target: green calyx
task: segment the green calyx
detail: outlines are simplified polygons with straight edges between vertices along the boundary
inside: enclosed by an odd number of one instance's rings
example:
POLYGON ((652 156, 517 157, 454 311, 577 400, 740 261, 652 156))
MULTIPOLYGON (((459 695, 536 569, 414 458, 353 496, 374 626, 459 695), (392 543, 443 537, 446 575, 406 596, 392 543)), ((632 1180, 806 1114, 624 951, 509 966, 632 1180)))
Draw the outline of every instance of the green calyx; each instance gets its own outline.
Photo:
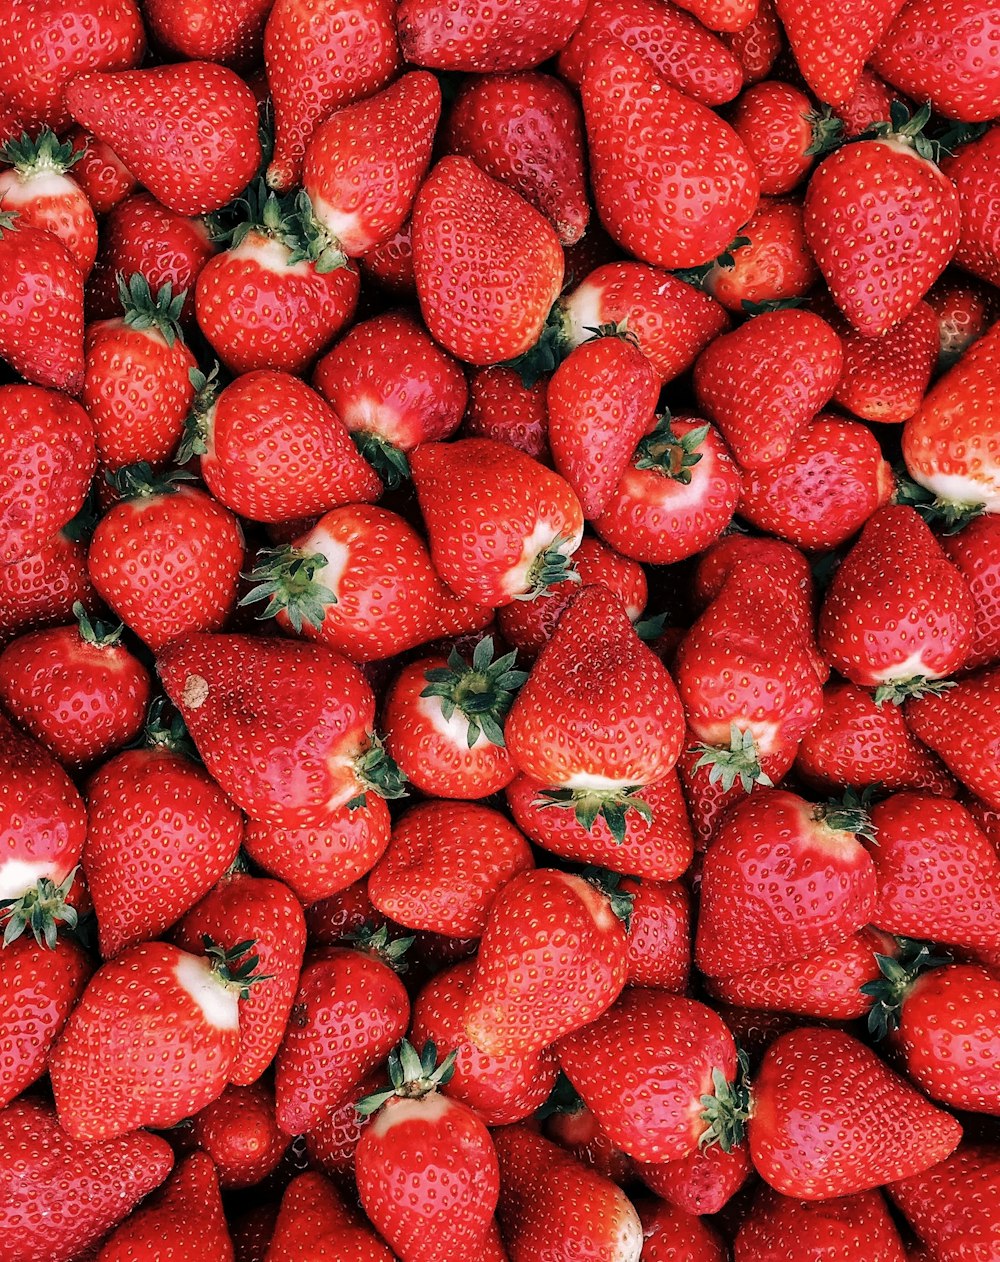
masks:
POLYGON ((203 935, 202 941, 205 953, 212 965, 211 971, 214 978, 227 989, 236 992, 241 999, 248 998, 252 987, 274 977, 257 972, 260 961, 259 956, 254 952, 255 940, 251 939, 243 941, 228 949, 221 946, 208 935, 203 935))
POLYGON ((540 1122, 551 1116, 559 1114, 576 1114, 586 1107, 584 1101, 564 1072, 560 1069, 553 1087, 545 1102, 536 1110, 533 1116, 540 1122))
POLYGON ((519 600, 532 600, 552 594, 551 589, 566 581, 581 583, 581 578, 571 556, 560 550, 570 541, 568 536, 558 536, 547 549, 537 555, 529 570, 527 577, 528 589, 514 597, 519 600))
POLYGON ((138 462, 114 472, 105 473, 106 479, 123 501, 175 493, 180 489, 179 484, 196 480, 194 475, 182 469, 171 470, 160 474, 156 473, 148 462, 138 462))
POLYGON ((590 342, 608 338, 616 338, 639 348, 639 340, 637 334, 628 327, 628 317, 618 322, 610 322, 595 326, 586 326, 585 331, 592 335, 586 340, 590 342))
POLYGON ((92 619, 83 605, 80 601, 75 601, 72 607, 72 611, 77 620, 80 638, 86 644, 100 648, 110 647, 119 643, 124 629, 124 623, 119 623, 115 626, 92 619))
POLYGON ((931 117, 931 107, 929 103, 924 104, 912 115, 902 102, 893 99, 890 108, 890 121, 873 124, 859 139, 890 139, 908 145, 922 158, 937 163, 942 156, 942 147, 939 141, 933 140, 923 133, 931 117))
POLYGON ((180 320, 187 290, 174 295, 171 282, 164 283, 154 294, 146 277, 137 272, 127 279, 122 272, 116 278, 119 297, 123 308, 125 322, 129 327, 139 330, 156 329, 170 348, 181 337, 180 320))
POLYGON ((670 413, 666 411, 659 419, 654 430, 640 441, 633 462, 636 469, 653 470, 682 484, 690 484, 692 476, 691 469, 703 458, 699 448, 706 438, 711 427, 707 424, 699 426, 680 437, 673 431, 670 413))
POLYGON ((156 697, 151 701, 144 727, 135 747, 167 751, 183 755, 193 761, 199 761, 197 752, 181 716, 168 702, 165 697, 156 697))
POLYGON ((915 509, 930 525, 938 527, 945 535, 956 534, 970 522, 985 513, 985 503, 968 503, 942 499, 926 488, 910 479, 902 469, 895 469, 896 487, 892 499, 893 503, 907 505, 915 509))
POLYGON ((622 874, 596 866, 586 866, 581 873, 582 878, 601 892, 608 900, 614 914, 623 923, 626 933, 630 928, 635 896, 620 889, 622 874))
POLYGON ((577 821, 587 832, 591 832, 599 816, 603 818, 614 842, 619 845, 624 843, 627 827, 627 812, 634 809, 646 822, 652 822, 652 811, 646 802, 636 795, 641 792, 641 786, 629 786, 619 789, 599 790, 559 788, 544 790, 532 804, 541 808, 556 807, 573 809, 577 821))
POLYGON ((738 779, 745 792, 749 793, 756 784, 772 786, 773 782, 763 770, 753 734, 749 729, 743 731, 735 722, 730 725, 730 744, 728 748, 701 744, 696 745, 688 752, 699 753, 700 757, 694 765, 694 771, 707 766, 710 784, 721 786, 723 792, 730 792, 738 779))
POLYGON ((386 750, 380 738, 373 732, 368 748, 354 760, 353 767, 355 778, 362 787, 362 791, 347 803, 348 809, 355 809, 364 805, 367 791, 371 791, 385 799, 398 799, 406 796, 406 777, 386 750))
POLYGON ((874 694, 874 702, 879 709, 887 702, 898 706, 912 698, 928 695, 939 695, 955 686, 955 681, 931 679, 925 676, 917 675, 904 680, 891 681, 878 686, 874 694))
POLYGON ((326 567, 327 558, 319 553, 304 553, 287 544, 277 548, 262 550, 258 555, 258 562, 246 577, 257 585, 238 602, 242 607, 262 601, 268 601, 258 618, 263 621, 284 612, 293 628, 299 634, 306 625, 315 629, 321 627, 329 609, 339 603, 336 594, 316 579, 316 572, 326 567))
POLYGON ((361 456, 373 468, 387 488, 395 488, 411 476, 410 464, 404 451, 390 442, 383 436, 372 431, 357 430, 350 432, 350 436, 361 456))
POLYGON ((184 432, 175 457, 178 464, 185 464, 195 456, 206 455, 209 426, 209 416, 214 406, 220 390, 219 376, 220 366, 216 361, 207 375, 198 368, 189 369, 189 380, 195 391, 195 396, 184 426, 184 432))
POLYGON ((542 379, 551 375, 572 349, 566 332, 565 313, 562 301, 558 300, 551 309, 539 338, 535 345, 515 358, 505 362, 502 366, 510 368, 517 373, 526 389, 530 389, 542 379))
POLYGON ((366 1117, 376 1113, 389 1099, 398 1098, 416 1100, 435 1092, 449 1081, 454 1073, 457 1051, 452 1051, 441 1063, 437 1065, 437 1047, 428 1039, 419 1055, 409 1040, 403 1039, 389 1055, 388 1070, 391 1087, 362 1098, 355 1107, 360 1116, 366 1117))
POLYGON ((25 176, 45 172, 63 174, 84 156, 84 150, 75 150, 70 142, 61 142, 54 132, 46 126, 34 138, 25 131, 20 138, 10 140, 0 147, 0 158, 13 166, 18 175, 25 176))
POLYGON ((344 942, 361 951, 377 958, 399 973, 406 971, 407 965, 406 955, 416 940, 414 935, 390 939, 388 927, 384 925, 376 929, 370 923, 366 923, 344 936, 344 942))
POLYGON ((925 971, 951 963, 951 956, 943 952, 935 954, 935 948, 925 943, 899 938, 900 950, 898 957, 874 953, 882 977, 859 987, 861 992, 874 1000, 867 1019, 868 1029, 878 1039, 883 1039, 898 1027, 903 1004, 916 979, 925 971))
POLYGON ((503 747, 505 742, 502 724, 512 704, 517 691, 527 679, 528 673, 515 669, 516 652, 511 652, 494 659, 494 640, 488 636, 477 643, 470 662, 453 647, 447 661, 447 666, 427 670, 424 676, 428 684, 420 696, 440 698, 443 717, 449 721, 457 711, 468 723, 467 743, 470 750, 483 734, 494 745, 503 747))
POLYGON ((659 614, 650 615, 639 620, 633 624, 633 628, 638 636, 644 643, 653 644, 663 635, 669 621, 669 614, 667 610, 659 614))
POLYGON ((731 270, 736 266, 735 251, 751 244, 751 238, 738 234, 719 256, 705 263, 689 268, 673 270, 672 274, 686 283, 696 288, 703 289, 708 276, 717 269, 731 270))
POLYGON ((62 923, 71 929, 76 927, 78 919, 77 911, 66 901, 77 872, 75 867, 60 885, 44 876, 17 898, 0 900, 0 919, 3 923, 3 946, 8 946, 27 929, 31 931, 37 943, 54 950, 57 943, 57 923, 62 923))
POLYGON ((812 142, 805 152, 806 156, 817 156, 826 154, 839 147, 844 141, 844 125, 842 120, 835 116, 830 106, 825 106, 820 110, 813 111, 803 116, 810 126, 812 133, 812 142))
POLYGON ((817 805, 813 813, 813 818, 832 830, 852 834, 871 842, 876 842, 876 829, 867 810, 874 797, 874 787, 868 786, 860 794, 854 790, 847 790, 838 798, 817 805))
POLYGON ((7 231, 16 229, 16 224, 19 217, 18 212, 0 209, 0 239, 2 239, 3 233, 7 231))
POLYGON ((337 242, 315 216, 311 202, 303 189, 283 197, 269 189, 263 179, 257 178, 243 195, 211 219, 209 231, 214 240, 230 248, 236 248, 252 233, 267 236, 285 246, 290 252, 287 262, 288 267, 304 261, 314 264, 316 272, 326 273, 348 265, 348 260, 337 242))
POLYGON ((746 1055, 741 1049, 738 1053, 738 1070, 736 1080, 731 1084, 720 1069, 713 1069, 712 1074, 714 1092, 701 1097, 702 1111, 699 1118, 706 1123, 706 1129, 699 1138, 699 1148, 705 1148, 718 1144, 726 1154, 745 1139, 747 1125, 752 1113, 752 1100, 749 1085, 749 1063, 746 1055))

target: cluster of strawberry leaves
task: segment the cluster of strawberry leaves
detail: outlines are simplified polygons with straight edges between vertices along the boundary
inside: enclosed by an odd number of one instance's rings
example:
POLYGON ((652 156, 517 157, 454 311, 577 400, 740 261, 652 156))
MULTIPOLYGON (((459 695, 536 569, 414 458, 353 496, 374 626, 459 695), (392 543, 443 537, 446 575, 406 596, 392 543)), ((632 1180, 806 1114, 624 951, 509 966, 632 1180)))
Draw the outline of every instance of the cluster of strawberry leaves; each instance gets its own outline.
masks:
POLYGON ((996 1262, 1000 1245, 1000 129, 1000 16, 996 0, 843 0, 835 12, 774 0, 0 0, 0 1212, 0 1262, 917 1262, 996 1262))

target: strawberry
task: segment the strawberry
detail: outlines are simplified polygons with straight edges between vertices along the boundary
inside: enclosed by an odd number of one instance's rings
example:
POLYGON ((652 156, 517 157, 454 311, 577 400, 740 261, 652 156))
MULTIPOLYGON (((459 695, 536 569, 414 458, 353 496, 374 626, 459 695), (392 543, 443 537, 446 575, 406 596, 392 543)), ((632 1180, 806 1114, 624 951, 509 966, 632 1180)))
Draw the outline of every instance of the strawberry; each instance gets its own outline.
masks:
POLYGON ((939 342, 938 321, 929 305, 922 301, 896 326, 878 337, 866 337, 853 330, 843 321, 831 320, 841 337, 844 356, 843 374, 833 396, 836 402, 855 415, 874 422, 889 423, 905 421, 917 411, 927 389, 938 354, 939 342))
POLYGON ((514 75, 482 75, 466 83, 453 103, 444 135, 447 152, 471 158, 488 175, 518 193, 552 223, 563 246, 573 244, 584 235, 590 215, 585 179, 583 121, 578 101, 561 81, 549 75, 531 72, 514 75))
POLYGON ((46 944, 43 933, 39 940, 32 934, 24 934, 7 943, 0 951, 0 1047, 0 1109, 4 1107, 45 1074, 49 1054, 70 1013, 82 994, 94 967, 90 958, 80 945, 70 937, 60 936, 52 947, 46 944))
POLYGON ((819 413, 797 437, 780 462, 749 471, 744 478, 738 513, 757 528, 806 550, 831 549, 849 540, 880 507, 887 504, 895 489, 893 473, 870 429, 861 424, 842 419, 832 413, 819 413))
POLYGON ((275 1119, 275 1104, 273 1090, 260 1082, 250 1085, 229 1085, 218 1099, 205 1107, 192 1119, 191 1136, 197 1147, 205 1151, 215 1164, 220 1186, 223 1190, 248 1187, 261 1182, 277 1167, 289 1145, 291 1139, 278 1129, 275 1119))
POLYGON ((475 966, 475 961, 464 961, 438 972, 421 990, 414 1001, 411 1039, 420 1047, 431 1041, 438 1047, 449 1047, 455 1051, 454 1073, 442 1085, 442 1092, 474 1109, 489 1127, 503 1126, 525 1119, 543 1104, 555 1084, 558 1068, 554 1053, 547 1048, 527 1053, 490 1054, 480 1051, 469 1039, 464 1029, 463 1020, 475 966))
POLYGON ((437 69, 485 72, 523 70, 544 62, 566 44, 583 17, 588 0, 567 0, 555 10, 540 0, 502 0, 496 5, 487 5, 481 0, 401 0, 396 17, 400 46, 407 61, 437 69))
POLYGON ((472 803, 428 801, 411 808, 394 824, 389 848, 368 876, 368 894, 374 906, 406 929, 427 930, 457 938, 482 936, 491 906, 499 891, 515 876, 534 867, 530 850, 523 835, 495 810, 472 803))
POLYGON ((995 515, 976 517, 957 533, 944 535, 941 540, 945 552, 966 581, 976 606, 972 649, 965 663, 966 671, 1000 662, 1000 519, 995 515))
POLYGON ((100 1255, 102 1262, 130 1262, 139 1255, 149 1262, 169 1262, 186 1250, 212 1258, 214 1262, 232 1262, 235 1256, 226 1223, 216 1170, 210 1158, 204 1153, 192 1153, 177 1167, 153 1202, 145 1204, 120 1225, 102 1245, 100 1255))
POLYGON ((866 1191, 820 1203, 783 1196, 764 1186, 755 1198, 751 1211, 745 1218, 734 1243, 735 1257, 741 1262, 821 1262, 834 1257, 862 1257, 872 1262, 905 1262, 902 1241, 879 1191, 866 1191))
POLYGON ((0 196, 5 210, 18 212, 21 226, 29 226, 53 233, 66 246, 85 278, 92 269, 97 252, 98 238, 95 214, 86 195, 74 179, 67 174, 79 157, 68 142, 63 145, 51 130, 44 128, 34 140, 26 131, 17 141, 9 141, 0 148, 2 160, 11 164, 11 169, 0 173, 0 196))
POLYGON ((876 867, 861 841, 874 834, 867 815, 860 808, 816 805, 790 792, 776 789, 752 795, 728 813, 705 857, 695 958, 699 968, 709 976, 724 977, 807 956, 850 936, 867 924, 876 905, 876 867))
POLYGON ((156 44, 173 55, 172 59, 217 62, 240 70, 259 62, 262 49, 264 25, 273 0, 238 0, 222 9, 209 0, 184 0, 180 5, 167 0, 143 0, 143 12, 150 35, 156 44))
POLYGON ((993 127, 982 136, 960 147, 955 154, 942 161, 942 170, 956 188, 961 209, 961 232, 955 253, 955 260, 960 266, 994 285, 1000 282, 1000 242, 994 209, 995 199, 998 187, 996 169, 997 156, 1000 151, 1000 128, 993 127))
POLYGON ((372 733, 375 699, 361 672, 346 659, 320 645, 244 636, 193 634, 176 641, 158 657, 157 668, 165 690, 178 707, 207 767, 220 786, 254 819, 290 827, 315 825, 336 809, 371 791, 387 798, 402 795, 399 772, 372 733))
POLYGON ((655 0, 591 0, 582 21, 569 42, 560 53, 557 64, 561 76, 575 86, 579 87, 589 58, 602 38, 618 41, 641 52, 670 85, 704 105, 714 107, 734 99, 742 84, 743 76, 738 62, 722 41, 682 8, 655 0))
POLYGON ((696 1149, 686 1157, 666 1163, 636 1163, 636 1172, 645 1184, 674 1207, 691 1215, 714 1213, 723 1208, 742 1187, 753 1169, 745 1140, 726 1151, 718 1144, 696 1149))
POLYGON ((430 333, 451 353, 471 364, 486 365, 517 356, 535 344, 562 286, 564 265, 559 239, 547 219, 515 191, 491 178, 468 158, 456 155, 444 157, 436 164, 417 195, 413 211, 413 259, 421 312, 430 333))
POLYGON ((311 211, 304 196, 280 200, 257 180, 240 201, 245 209, 235 227, 218 237, 229 241, 229 248, 207 261, 198 274, 194 300, 198 325, 217 355, 234 376, 267 368, 299 374, 306 370, 354 314, 359 290, 359 276, 311 219, 311 211))
POLYGON ((83 191, 95 215, 105 216, 137 189, 137 181, 109 146, 79 126, 71 129, 67 139, 74 149, 73 180, 83 191))
POLYGON ((261 152, 257 129, 257 107, 251 90, 232 70, 209 62, 190 61, 179 64, 113 73, 93 71, 78 75, 66 88, 66 103, 75 120, 111 146, 145 187, 168 209, 188 215, 217 211, 248 185, 260 163, 261 152))
POLYGON ((717 424, 738 463, 746 469, 755 470, 785 460, 806 425, 831 397, 843 370, 841 341, 829 324, 811 312, 793 309, 765 312, 730 333, 716 339, 699 357, 694 374, 695 393, 703 413, 717 424))
POLYGON ((806 13, 789 0, 775 0, 775 7, 787 35, 795 62, 810 88, 820 100, 836 107, 850 101, 865 64, 879 45, 906 0, 880 0, 874 5, 859 0, 850 0, 833 15, 806 13))
POLYGON ((671 564, 701 551, 718 538, 731 521, 741 490, 741 474, 717 430, 697 417, 672 417, 666 411, 633 451, 631 461, 593 526, 602 539, 625 555, 650 564, 671 564))
POLYGON ((693 733, 688 733, 692 743, 683 751, 677 766, 694 840, 695 853, 703 853, 712 841, 723 817, 749 794, 780 784, 794 762, 796 745, 779 745, 769 753, 760 753, 752 731, 743 731, 734 721, 730 727, 729 740, 713 745, 696 742, 693 733))
POLYGON ((878 884, 878 898, 870 922, 887 932, 991 951, 1000 945, 1000 856, 963 805, 923 793, 900 792, 871 809, 878 843, 870 847, 878 884))
POLYGON ((879 508, 867 521, 860 537, 836 573, 821 606, 818 624, 818 644, 827 662, 853 683, 876 689, 875 702, 902 700, 962 666, 970 651, 976 610, 967 586, 917 512, 904 504, 879 508))
POLYGON ((141 1130, 100 1142, 81 1141, 70 1136, 59 1124, 53 1107, 26 1095, 0 1111, 0 1136, 6 1149, 19 1155, 17 1160, 5 1163, 0 1178, 0 1228, 8 1244, 16 1240, 17 1254, 5 1248, 9 1259, 21 1262, 72 1262, 90 1245, 97 1242, 168 1176, 174 1160, 169 1144, 162 1138, 141 1130))
POLYGON ((931 160, 932 147, 920 131, 930 115, 927 106, 910 119, 905 108, 894 104, 892 122, 883 124, 877 138, 859 140, 826 157, 814 171, 805 194, 804 223, 807 239, 833 297, 848 321, 865 336, 880 336, 910 314, 951 258, 959 238, 960 207, 954 187, 931 160))
POLYGON ((633 899, 628 932, 628 972, 626 986, 652 987, 682 994, 687 988, 690 973, 691 901, 685 886, 679 881, 641 879, 637 877, 625 877, 617 887, 633 899))
POLYGON ((417 320, 404 311, 391 311, 355 324, 317 364, 313 377, 314 388, 325 398, 353 436, 355 444, 389 486, 409 474, 407 454, 423 442, 435 442, 449 437, 460 425, 469 393, 461 366, 434 343, 417 320))
POLYGON ((849 139, 856 139, 874 125, 889 120, 893 101, 897 100, 906 106, 907 100, 882 80, 868 65, 862 69, 851 97, 835 109, 836 116, 844 125, 843 135, 849 139))
POLYGON ((591 166, 591 182, 602 223, 618 243, 641 260, 664 268, 695 267, 719 255, 754 211, 759 195, 758 175, 740 138, 715 113, 671 87, 641 53, 606 40, 588 62, 581 84, 591 166))
POLYGON ((995 707, 1000 696, 1000 670, 995 669, 970 676, 942 694, 916 698, 907 705, 905 713, 907 725, 922 742, 938 754, 952 773, 969 789, 990 806, 1000 809, 1000 765, 996 756, 1000 741, 1000 718, 995 707))
POLYGON ((55 543, 55 537, 82 507, 96 466, 93 425, 84 409, 61 393, 27 385, 0 385, 0 445, 4 467, 0 485, 0 568, 27 560, 55 543))
POLYGON ((551 461, 548 453, 546 399, 547 380, 544 376, 529 387, 524 385, 521 376, 513 369, 497 365, 473 371, 470 377, 468 407, 460 432, 462 437, 479 437, 505 443, 546 464, 551 461))
POLYGON ((403 225, 387 242, 370 250, 358 260, 362 273, 375 283, 377 288, 395 297, 413 297, 416 292, 416 283, 413 266, 412 245, 412 220, 407 220, 403 225))
POLYGON ((889 1184, 887 1190, 890 1197, 928 1246, 927 1258, 960 1260, 963 1253, 974 1258, 977 1251, 987 1257, 1000 1239, 996 1190, 1000 1167, 1000 1156, 995 1145, 966 1143, 932 1168, 889 1184))
POLYGON ((4 0, 0 13, 0 102, 10 107, 25 128, 33 132, 43 125, 62 133, 72 120, 63 94, 69 82, 79 73, 92 70, 125 70, 140 64, 146 47, 141 15, 135 0, 33 0, 29 7, 21 0, 4 0))
POLYGON ((811 627, 814 615, 815 587, 812 570, 806 557, 792 545, 771 538, 751 536, 735 532, 724 536, 701 555, 694 573, 693 598, 698 608, 704 609, 719 595, 733 570, 755 562, 766 568, 779 598, 803 627, 811 627))
POLYGON ((234 871, 223 878, 178 924, 172 937, 178 946, 194 952, 207 935, 214 940, 243 940, 252 933, 260 969, 266 971, 241 1004, 239 1051, 229 1073, 230 1082, 242 1085, 257 1081, 274 1057, 283 1037, 296 991, 306 942, 305 922, 300 905, 289 889, 279 882, 234 871))
POLYGON ((494 1132, 493 1137, 501 1172, 501 1191, 497 1215, 511 1262, 533 1262, 541 1258, 562 1262, 637 1262, 644 1251, 642 1227, 635 1209, 620 1188, 526 1126, 511 1126, 494 1132))
POLYGON ((150 680, 146 669, 120 642, 122 627, 113 628, 91 621, 81 604, 73 606, 78 625, 30 632, 11 643, 0 655, 0 697, 8 713, 33 736, 47 746, 67 766, 81 766, 105 757, 130 741, 141 731, 150 695, 150 680))
MULTIPOLYGON (((643 1262, 725 1262, 727 1254, 721 1239, 705 1220, 666 1201, 654 1201, 643 1199, 636 1202, 643 1233, 642 1255, 643 1262)), ((721 1151, 715 1147, 708 1152, 721 1151)))
POLYGON ((546 397, 549 443, 555 467, 578 495, 586 520, 600 517, 626 469, 636 444, 656 424, 655 409, 661 387, 653 368, 626 327, 605 327, 589 341, 570 351, 548 383, 546 397))
POLYGON ((361 1220, 359 1215, 345 1204, 328 1181, 320 1173, 308 1172, 297 1176, 286 1188, 267 1252, 268 1262, 303 1262, 311 1258, 328 1262, 392 1262, 393 1256, 388 1249, 361 1220))
POLYGON ((375 953, 342 948, 328 948, 314 952, 306 958, 285 1034, 274 1065, 278 1124, 287 1134, 299 1134, 316 1126, 344 1101, 359 1081, 383 1061, 408 1028, 410 1012, 408 996, 394 970, 375 953))
POLYGON ((768 196, 786 194, 800 184, 813 165, 817 155, 827 151, 839 138, 838 120, 815 110, 808 96, 793 85, 776 80, 764 80, 749 87, 739 97, 730 116, 731 125, 744 144, 759 173, 761 193, 768 196))
POLYGON ((752 21, 757 7, 752 0, 685 0, 684 7, 701 21, 709 30, 729 33, 741 31, 752 21))
POLYGON ((38 385, 62 390, 77 396, 83 385, 83 277, 72 254, 54 234, 25 224, 17 212, 0 210, 0 351, 0 355, 17 373, 38 385))
POLYGON ((142 460, 155 467, 166 463, 177 447, 196 394, 190 375, 198 364, 180 335, 179 321, 185 294, 175 295, 169 282, 153 294, 145 277, 137 272, 127 280, 120 278, 119 289, 124 316, 90 325, 86 332, 86 372, 82 398, 96 429, 98 452, 103 466, 113 472, 142 460))
POLYGON ((356 1185, 354 1175, 354 1154, 361 1135, 371 1119, 358 1112, 357 1105, 361 1099, 386 1085, 387 1077, 383 1066, 360 1080, 341 1105, 326 1117, 320 1124, 305 1135, 305 1147, 311 1163, 334 1181, 340 1189, 356 1194, 356 1185))
POLYGON ((492 1055, 534 1052, 600 1016, 621 993, 627 973, 626 933, 614 906, 624 913, 629 901, 618 896, 613 900, 580 877, 548 869, 536 869, 521 873, 508 883, 493 902, 479 949, 465 1017, 465 1031, 476 1047, 492 1055))
POLYGON ((805 238, 801 203, 797 199, 761 197, 754 213, 739 232, 745 244, 733 246, 710 266, 700 284, 729 311, 740 313, 804 297, 819 279, 819 272, 805 238))
POLYGON ((750 84, 762 81, 770 75, 779 56, 786 47, 783 28, 778 18, 773 0, 759 0, 756 12, 745 25, 735 31, 722 33, 721 38, 739 62, 746 83, 750 84))
POLYGON ((239 1000, 253 982, 257 960, 248 941, 228 949, 206 943, 207 955, 196 956, 161 942, 145 942, 132 947, 98 969, 70 1017, 48 1063, 61 1126, 73 1139, 108 1140, 144 1125, 170 1127, 220 1096, 237 1052, 239 1037, 239 1000))
POLYGON ((394 7, 390 0, 276 0, 268 15, 264 36, 264 57, 275 120, 275 149, 266 173, 269 186, 284 192, 300 182, 303 159, 309 142, 321 122, 340 107, 376 92, 394 78, 402 65, 394 25, 394 7))
POLYGON ((207 494, 185 485, 183 472, 155 476, 147 463, 127 466, 112 477, 114 487, 122 497, 100 520, 91 541, 87 564, 94 585, 103 600, 156 652, 177 637, 193 631, 215 630, 224 624, 233 608, 243 553, 243 536, 236 518, 207 494))
POLYGON ((901 442, 908 475, 933 493, 946 509, 954 504, 956 514, 980 504, 985 512, 1000 512, 1000 447, 991 420, 990 403, 996 387, 1000 325, 999 321, 951 368, 929 392, 918 411, 905 424, 901 442))
POLYGON ((570 558, 582 539, 583 517, 579 502, 568 482, 519 451, 490 439, 464 439, 450 443, 423 444, 411 457, 413 477, 430 542, 431 559, 441 577, 457 595, 493 608, 519 598, 534 599, 573 573, 570 558))
POLYGON ((16 635, 38 628, 66 623, 71 617, 73 605, 79 601, 89 610, 95 607, 96 599, 86 567, 86 546, 69 536, 76 530, 69 526, 70 533, 62 530, 52 536, 38 552, 19 561, 0 565, 0 642, 6 643, 16 635))
POLYGON ((939 350, 937 367, 942 372, 950 367, 987 331, 998 309, 994 289, 989 285, 957 273, 946 272, 927 294, 926 302, 934 310, 938 324, 939 350))

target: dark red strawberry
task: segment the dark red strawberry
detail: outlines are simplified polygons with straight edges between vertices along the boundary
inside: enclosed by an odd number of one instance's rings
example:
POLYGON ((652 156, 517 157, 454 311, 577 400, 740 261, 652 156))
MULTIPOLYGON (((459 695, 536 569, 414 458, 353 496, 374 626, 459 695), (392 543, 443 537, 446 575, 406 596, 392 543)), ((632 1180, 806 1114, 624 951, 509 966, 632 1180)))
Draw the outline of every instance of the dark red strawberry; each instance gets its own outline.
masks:
POLYGON ((495 4, 485 4, 480 0, 401 0, 396 17, 401 48, 407 61, 437 69, 486 72, 528 69, 546 60, 565 45, 583 16, 588 0, 567 0, 555 10, 542 0, 502 0, 495 4))
POLYGON ((635 1203, 640 1217, 643 1236, 641 1257, 646 1262, 723 1262, 727 1255, 721 1238, 706 1220, 665 1201, 642 1198, 635 1203))
POLYGON ((210 0, 183 0, 179 4, 169 0, 143 0, 143 13, 151 36, 155 43, 179 59, 211 61, 243 70, 260 60, 265 20, 273 0, 237 0, 221 9, 210 0))
POLYGON ((393 1256, 358 1213, 343 1200, 328 1181, 318 1172, 306 1172, 293 1179, 285 1191, 266 1251, 269 1262, 305 1262, 306 1258, 315 1257, 331 1262, 392 1262, 393 1256))
POLYGON ((502 365, 475 370, 470 377, 468 406, 460 432, 463 437, 480 437, 506 443, 543 463, 549 463, 547 436, 546 390, 547 378, 543 377, 529 387, 525 386, 518 372, 502 365))
POLYGON ((642 879, 638 877, 625 877, 617 887, 632 898, 628 935, 628 974, 626 985, 658 988, 680 994, 686 991, 691 967, 691 900, 686 888, 680 881, 642 879))
POLYGON ((746 1181, 753 1170, 745 1140, 725 1150, 718 1143, 698 1148, 684 1158, 664 1163, 636 1163, 635 1171, 645 1184, 672 1205, 690 1215, 714 1214, 726 1205, 746 1181))
POLYGON ((961 208, 961 232, 955 253, 955 261, 966 270, 995 285, 1000 281, 1000 242, 994 207, 998 188, 996 167, 1000 148, 1000 128, 994 126, 981 137, 961 146, 954 155, 943 160, 942 169, 955 186, 961 208))
POLYGON ((866 1191, 821 1202, 793 1199, 766 1187, 760 1190, 734 1241, 734 1256, 741 1262, 821 1262, 834 1257, 863 1257, 870 1262, 904 1262, 903 1243, 879 1191, 866 1191))
POLYGON ((59 530, 38 552, 21 560, 0 566, 0 642, 7 642, 18 634, 38 628, 67 623, 72 617, 72 606, 79 601, 91 612, 98 603, 86 567, 86 546, 59 530))
POLYGON ((925 1259, 952 1258, 958 1262, 963 1253, 993 1252, 1000 1237, 1000 1221, 996 1191, 1000 1170, 1000 1151, 995 1144, 965 1142, 951 1155, 928 1170, 888 1184, 887 1192, 928 1247, 925 1259))
POLYGON ((996 292, 993 287, 957 272, 953 273, 947 271, 926 295, 926 302, 934 310, 938 324, 939 349, 938 368, 943 371, 949 368, 987 331, 997 312, 996 292))
POLYGON ((779 56, 786 46, 786 40, 772 0, 759 0, 756 13, 738 29, 722 32, 721 37, 737 59, 743 71, 745 82, 754 83, 765 80, 772 71, 779 56))
POLYGON ((83 190, 95 214, 104 217, 136 190, 137 182, 135 178, 110 147, 82 128, 77 126, 70 131, 68 139, 77 155, 73 175, 75 180, 83 190))
POLYGON ((939 323, 928 303, 921 302, 897 325, 879 337, 866 337, 854 330, 843 320, 832 320, 841 336, 844 355, 843 373, 834 394, 834 400, 847 410, 869 421, 888 423, 904 421, 916 412, 928 387, 939 349, 939 323))
POLYGON ((770 196, 788 193, 800 183, 813 165, 816 157, 836 142, 840 130, 835 119, 816 110, 807 95, 791 84, 775 80, 765 80, 747 88, 737 100, 729 121, 746 147, 759 172, 761 193, 770 196))

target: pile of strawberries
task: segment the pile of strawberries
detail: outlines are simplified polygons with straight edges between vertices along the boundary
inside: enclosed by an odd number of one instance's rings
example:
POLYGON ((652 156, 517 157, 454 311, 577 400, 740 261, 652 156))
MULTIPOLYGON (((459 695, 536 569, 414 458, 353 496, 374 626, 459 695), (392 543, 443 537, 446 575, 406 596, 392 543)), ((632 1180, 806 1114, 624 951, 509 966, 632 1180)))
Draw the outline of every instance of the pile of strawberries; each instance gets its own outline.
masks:
POLYGON ((0 0, 0 1262, 999 1262, 1000 1208, 1000 124, 1000 0, 276 0, 0 0))

